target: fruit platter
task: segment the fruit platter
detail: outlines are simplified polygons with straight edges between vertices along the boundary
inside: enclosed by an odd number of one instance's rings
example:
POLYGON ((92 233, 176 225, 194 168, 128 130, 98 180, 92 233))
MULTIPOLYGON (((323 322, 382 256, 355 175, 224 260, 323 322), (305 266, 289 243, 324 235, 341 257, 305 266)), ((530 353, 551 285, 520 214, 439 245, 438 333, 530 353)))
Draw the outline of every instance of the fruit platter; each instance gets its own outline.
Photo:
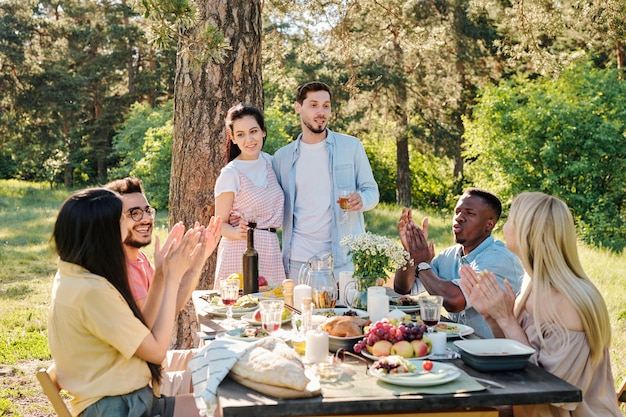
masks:
POLYGON ((370 359, 375 360, 388 356, 398 356, 404 358, 426 358, 430 353, 432 348, 432 344, 429 338, 424 335, 426 328, 423 324, 413 322, 408 319, 401 320, 395 319, 383 319, 364 327, 364 337, 353 346, 354 351, 370 359))

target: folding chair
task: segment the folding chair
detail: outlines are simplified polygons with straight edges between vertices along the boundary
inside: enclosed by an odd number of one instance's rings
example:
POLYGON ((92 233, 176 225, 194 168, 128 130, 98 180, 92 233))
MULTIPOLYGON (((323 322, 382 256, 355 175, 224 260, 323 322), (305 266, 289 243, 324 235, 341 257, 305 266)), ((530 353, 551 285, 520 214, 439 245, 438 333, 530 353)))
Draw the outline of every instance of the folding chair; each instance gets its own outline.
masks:
POLYGON ((43 368, 37 369, 36 375, 42 387, 45 394, 51 403, 55 411, 59 417, 72 417, 70 412, 65 402, 60 394, 61 389, 57 381, 56 372, 54 364, 47 369, 43 368))
POLYGON ((625 403, 626 405, 626 376, 622 381, 620 388, 617 391, 617 396, 618 404, 621 403, 625 403))

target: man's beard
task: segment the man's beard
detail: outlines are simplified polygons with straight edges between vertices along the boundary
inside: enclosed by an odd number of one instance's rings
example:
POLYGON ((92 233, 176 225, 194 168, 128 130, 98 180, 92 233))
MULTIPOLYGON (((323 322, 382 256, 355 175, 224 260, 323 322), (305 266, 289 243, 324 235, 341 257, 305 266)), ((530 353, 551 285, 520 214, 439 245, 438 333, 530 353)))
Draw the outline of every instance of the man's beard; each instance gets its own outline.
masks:
POLYGON ((304 122, 304 125, 312 132, 316 134, 318 134, 323 133, 326 129, 326 124, 324 124, 324 126, 320 128, 314 128, 312 124, 308 122, 304 122))
POLYGON ((151 243, 151 239, 144 243, 133 239, 131 235, 127 236, 127 237, 123 243, 128 246, 140 249, 141 248, 147 246, 151 243))

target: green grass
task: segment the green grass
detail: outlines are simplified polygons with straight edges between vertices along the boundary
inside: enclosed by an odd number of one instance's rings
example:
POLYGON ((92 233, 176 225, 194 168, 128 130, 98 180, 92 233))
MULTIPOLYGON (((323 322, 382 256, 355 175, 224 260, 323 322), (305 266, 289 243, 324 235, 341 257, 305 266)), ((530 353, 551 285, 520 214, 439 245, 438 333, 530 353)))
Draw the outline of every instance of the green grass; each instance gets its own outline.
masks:
MULTIPOLYGON (((23 361, 51 360, 46 339, 47 315, 52 281, 56 268, 56 257, 49 244, 52 227, 59 207, 70 192, 66 190, 52 190, 45 184, 36 184, 13 180, 0 180, 0 362, 4 365, 16 365, 23 361)), ((626 256, 579 244, 580 254, 586 271, 593 279, 604 296, 610 313, 613 332, 611 356, 616 383, 626 376, 626 363, 622 360, 626 355, 626 302, 624 296, 626 285, 626 256)), ((367 230, 397 239, 396 224, 400 214, 400 208, 393 205, 380 204, 376 209, 365 214, 367 230)), ((26 411, 17 404, 16 397, 30 395, 30 391, 25 387, 7 386, 4 382, 0 387, 0 415, 24 416, 26 411)), ((429 235, 435 240, 437 252, 453 243, 450 217, 437 214, 429 214, 429 235)), ((162 209, 157 216, 156 234, 164 238, 167 233, 167 213, 162 209)), ((419 225, 426 213, 414 212, 414 219, 419 225)))

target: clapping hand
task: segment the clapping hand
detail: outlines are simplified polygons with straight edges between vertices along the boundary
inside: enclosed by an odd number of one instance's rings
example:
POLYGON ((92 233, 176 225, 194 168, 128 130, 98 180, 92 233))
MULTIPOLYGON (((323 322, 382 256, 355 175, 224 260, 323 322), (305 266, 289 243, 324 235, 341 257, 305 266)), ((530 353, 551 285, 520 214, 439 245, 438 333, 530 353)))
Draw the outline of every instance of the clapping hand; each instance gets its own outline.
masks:
POLYGON ((461 278, 460 285, 473 308, 486 318, 490 318, 496 321, 506 318, 510 318, 513 314, 513 310, 516 296, 514 291, 506 279, 504 282, 505 288, 501 287, 493 273, 485 270, 478 273, 469 265, 462 265, 459 272, 461 278))
POLYGON ((188 269, 185 274, 185 279, 191 279, 195 281, 199 277, 203 267, 207 259, 214 250, 219 242, 221 236, 220 232, 221 228, 221 219, 218 217, 212 216, 207 227, 202 226, 197 222, 195 223, 194 228, 189 229, 187 233, 194 232, 199 232, 200 234, 197 247, 189 255, 189 260, 188 269))
POLYGON ((398 223, 398 230, 401 242, 403 246, 409 253, 411 257, 416 263, 423 262, 430 262, 434 257, 434 240, 428 241, 428 219, 426 216, 423 220, 421 229, 415 224, 412 218, 412 212, 410 208, 403 208, 401 217, 398 223))

